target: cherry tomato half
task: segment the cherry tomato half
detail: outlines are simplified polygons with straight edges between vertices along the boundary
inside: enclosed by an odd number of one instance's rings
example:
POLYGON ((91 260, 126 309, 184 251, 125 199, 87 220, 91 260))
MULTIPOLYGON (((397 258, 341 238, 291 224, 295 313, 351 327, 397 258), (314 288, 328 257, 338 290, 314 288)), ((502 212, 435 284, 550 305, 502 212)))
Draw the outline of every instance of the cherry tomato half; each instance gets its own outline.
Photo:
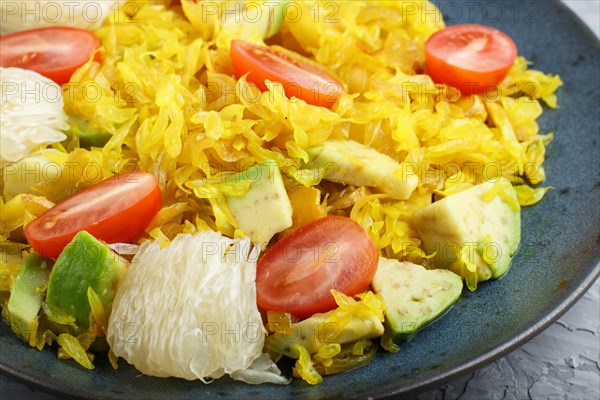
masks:
POLYGON ((263 310, 288 312, 300 318, 307 318, 315 313, 328 311, 335 308, 336 303, 329 289, 335 289, 347 295, 354 295, 362 292, 368 287, 377 269, 378 259, 377 248, 362 226, 348 218, 339 216, 327 216, 314 221, 300 228, 276 243, 264 255, 258 263, 256 283, 257 291, 257 303, 263 310))
POLYGON ((459 88, 465 94, 480 93, 489 89, 501 82, 506 76, 514 62, 517 54, 517 47, 511 38, 502 32, 493 28, 475 24, 466 24, 448 27, 433 34, 425 44, 427 71, 435 83, 440 83, 459 88))
POLYGON ((16 67, 35 71, 59 84, 68 82, 75 70, 85 63, 99 46, 99 41, 95 34, 86 30, 68 27, 46 27, 22 31, 9 34, 0 37, 0 67, 16 67))
POLYGON ((304 61, 266 47, 234 39, 231 43, 230 53, 233 67, 238 79, 248 72, 247 80, 254 83, 263 91, 268 91, 265 80, 281 83, 288 98, 296 97, 305 101, 309 104, 331 108, 341 95, 343 88, 342 84, 325 72, 304 61))
POLYGON ((85 230, 95 237, 108 243, 127 243, 137 238, 149 224, 160 208, 162 198, 156 177, 144 172, 134 171, 116 175, 87 188, 57 204, 27 225, 24 230, 25 236, 33 249, 44 256, 55 258, 79 231, 85 230))

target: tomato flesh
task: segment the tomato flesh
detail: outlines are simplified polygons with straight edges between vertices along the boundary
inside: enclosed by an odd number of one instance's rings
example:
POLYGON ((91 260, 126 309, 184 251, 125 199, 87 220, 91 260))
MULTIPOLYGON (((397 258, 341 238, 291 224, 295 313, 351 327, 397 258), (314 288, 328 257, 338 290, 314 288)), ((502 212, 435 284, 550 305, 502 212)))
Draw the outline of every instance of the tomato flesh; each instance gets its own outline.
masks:
POLYGON ((160 209, 162 198, 156 177, 141 171, 134 171, 116 175, 87 188, 57 204, 34 220, 25 227, 24 233, 31 247, 37 252, 47 257, 56 258, 62 250, 80 230, 85 230, 95 237, 108 243, 126 243, 138 238, 160 209))
POLYGON ((348 218, 339 216, 327 216, 314 221, 298 229, 278 242, 265 253, 258 263, 256 283, 257 289, 257 303, 263 310, 288 312, 300 318, 306 318, 318 312, 325 312, 335 308, 336 303, 329 290, 334 289, 351 296, 363 292, 369 285, 377 269, 378 259, 377 248, 362 226, 348 218))
POLYGON ((493 28, 475 24, 467 24, 448 27, 433 34, 425 44, 427 72, 435 82, 457 87, 464 94, 480 93, 488 90, 500 83, 505 77, 516 59, 517 49, 512 39, 504 33, 493 28))
POLYGON ((247 81, 256 84, 261 91, 268 91, 265 80, 282 83, 287 98, 295 97, 305 101, 309 104, 331 108, 341 95, 343 90, 342 84, 330 75, 306 62, 266 47, 234 39, 231 43, 230 53, 233 66, 237 79, 248 73, 247 81))
POLYGON ((60 84, 68 82, 75 70, 86 62, 99 46, 99 41, 95 34, 86 30, 68 27, 46 27, 22 31, 9 34, 0 37, 0 67, 15 67, 34 71, 60 84))

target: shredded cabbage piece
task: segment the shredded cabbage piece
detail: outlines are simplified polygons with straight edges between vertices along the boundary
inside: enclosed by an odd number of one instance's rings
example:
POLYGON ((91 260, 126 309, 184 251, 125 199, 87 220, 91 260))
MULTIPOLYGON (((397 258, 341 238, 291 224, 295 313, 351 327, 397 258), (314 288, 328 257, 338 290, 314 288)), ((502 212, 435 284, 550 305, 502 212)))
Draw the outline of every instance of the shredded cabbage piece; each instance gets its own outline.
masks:
POLYGON ((294 375, 300 377, 308 383, 312 385, 318 384, 322 381, 322 377, 316 370, 313 365, 311 357, 305 347, 299 344, 295 344, 291 347, 294 351, 298 352, 298 358, 295 364, 293 371, 294 375))
POLYGON ((519 185, 514 187, 517 194, 518 201, 521 206, 526 206, 535 204, 540 201, 544 196, 548 190, 553 189, 553 187, 536 188, 532 188, 526 185, 519 185))
POLYGON ((530 63, 524 57, 518 56, 508 75, 501 86, 501 93, 507 96, 513 95, 521 93, 530 98, 537 99, 542 99, 550 108, 557 108, 557 98, 555 92, 563 83, 558 75, 552 76, 536 70, 526 69, 530 63))
POLYGON ((381 296, 370 291, 356 295, 361 301, 356 301, 351 297, 332 289, 331 292, 334 297, 339 309, 343 310, 353 316, 368 318, 375 317, 382 322, 384 321, 385 305, 381 296))
POLYGON ((81 344, 77 338, 67 333, 64 333, 59 335, 56 339, 56 341, 61 348, 70 358, 72 358, 77 362, 84 367, 88 369, 95 369, 90 358, 90 354, 86 352, 86 350, 81 344))
POLYGON ((46 316, 48 320, 56 324, 65 326, 72 327, 76 330, 77 328, 75 321, 75 317, 57 308, 52 307, 47 303, 43 301, 42 307, 46 316))
POLYGON ((357 356, 359 355, 363 355, 366 349, 372 346, 372 342, 369 340, 362 340, 357 342, 353 345, 352 354, 357 356))
POLYGON ((29 194, 20 194, 5 203, 0 197, 0 240, 8 240, 12 232, 24 227, 34 219, 55 205, 43 196, 36 196, 29 194))
POLYGON ((98 325, 101 330, 101 334, 105 336, 108 328, 108 321, 107 314, 101 301, 99 297, 96 293, 91 286, 88 289, 87 294, 88 300, 91 310, 92 317, 94 322, 98 325))
POLYGON ((20 269, 21 264, 18 263, 6 262, 2 260, 0 263, 0 291, 5 292, 10 292, 20 269))
POLYGON ((109 349, 108 354, 108 358, 111 365, 114 370, 118 369, 118 358, 114 353, 112 349, 109 349))
MULTIPOLYGON (((23 258, 22 253, 28 247, 25 245, 20 243, 16 243, 8 241, 0 241, 0 292, 10 292, 17 276, 20 270, 23 258)), ((3 309, 6 309, 6 304, 0 303, 3 309)))
POLYGON ((312 358, 315 362, 319 362, 325 366, 330 366, 333 362, 333 357, 340 353, 341 347, 339 343, 330 343, 320 347, 318 351, 312 358))
POLYGON ((489 190, 482 194, 482 199, 487 202, 492 201, 496 196, 500 196, 513 210, 518 211, 520 210, 520 206, 518 200, 515 195, 515 192, 512 185, 507 180, 499 179, 493 185, 489 190))
POLYGON ((245 192, 241 185, 223 184, 220 178, 271 158, 278 163, 287 186, 315 186, 331 200, 329 211, 349 216, 365 227, 383 255, 420 263, 428 257, 420 248, 421 242, 412 222, 412 212, 430 203, 433 196, 448 195, 502 175, 516 185, 535 185, 545 180, 543 165, 548 137, 541 134, 536 121, 542 110, 540 101, 556 106, 555 92, 561 84, 560 78, 529 69, 526 59, 520 56, 495 94, 465 97, 452 88, 434 84, 424 72, 423 44, 431 34, 444 27, 440 12, 430 2, 414 2, 415 12, 408 13, 403 1, 357 1, 336 3, 338 22, 334 24, 312 18, 317 9, 327 15, 328 1, 299 1, 295 3, 303 12, 295 22, 284 21, 274 47, 283 52, 295 51, 346 84, 346 91, 331 110, 286 98, 281 84, 268 82, 268 92, 261 93, 253 84, 233 78, 228 46, 236 30, 222 29, 215 17, 205 26, 158 2, 139 5, 134 24, 129 23, 127 14, 108 22, 96 32, 105 50, 103 64, 91 60, 76 72, 65 91, 65 108, 70 115, 96 122, 113 137, 102 150, 103 160, 115 164, 109 172, 120 170, 126 162, 159 177, 165 210, 150 230, 159 227, 166 238, 211 229, 235 238, 241 235, 224 199, 225 194, 245 192), (322 180, 326 171, 300 169, 307 156, 306 149, 330 138, 350 138, 397 159, 420 178, 420 185, 409 200, 402 202, 365 191, 341 194, 345 189, 322 180), (101 95, 95 102, 86 101, 85 84, 93 85, 101 95), (181 203, 191 207, 181 214, 168 207, 181 203))
MULTIPOLYGON (((371 341, 365 340, 364 332, 358 333, 356 328, 345 329, 348 324, 359 322, 364 328, 371 329, 370 338, 380 336, 384 331, 382 323, 384 320, 385 306, 381 297, 369 291, 356 296, 357 300, 338 291, 330 290, 338 305, 336 309, 324 314, 320 314, 320 318, 312 322, 305 320, 294 325, 290 324, 289 329, 278 331, 267 339, 266 349, 270 352, 282 352, 287 356, 297 359, 294 370, 294 376, 299 376, 311 384, 319 383, 321 378, 312 363, 318 363, 324 366, 331 366, 334 357, 340 353, 342 344, 356 343, 354 350, 359 354, 367 346, 371 345, 371 341), (303 322, 309 323, 311 327, 303 326, 311 332, 306 334, 300 339, 298 333, 303 331, 300 327, 303 322)), ((270 320, 278 321, 285 318, 285 313, 273 314, 270 320)), ((281 326, 286 327, 285 321, 281 326)))
POLYGON ((266 327, 268 332, 271 333, 279 332, 288 334, 291 331, 293 323, 298 319, 294 317, 289 313, 283 312, 267 311, 267 322, 266 327))
MULTIPOLYGON (((57 178, 50 181, 46 181, 34 186, 33 190, 50 200, 56 203, 72 195, 77 192, 112 176, 116 173, 123 171, 125 168, 132 169, 129 160, 112 158, 104 155, 104 153, 98 150, 89 150, 78 148, 71 151, 63 162, 64 170, 57 178)), ((50 157, 58 157, 50 152, 43 153, 50 157)))
POLYGON ((162 249, 166 247, 171 243, 171 239, 164 234, 161 229, 161 228, 158 227, 149 232, 149 236, 160 244, 160 248, 162 249))

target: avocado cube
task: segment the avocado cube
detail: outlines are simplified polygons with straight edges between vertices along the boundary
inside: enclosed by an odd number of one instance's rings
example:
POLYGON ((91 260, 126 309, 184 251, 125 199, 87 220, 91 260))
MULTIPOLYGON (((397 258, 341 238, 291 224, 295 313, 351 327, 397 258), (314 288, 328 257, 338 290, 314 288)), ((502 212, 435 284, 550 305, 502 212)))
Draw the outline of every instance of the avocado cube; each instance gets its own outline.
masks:
POLYGON ((127 272, 127 262, 110 250, 108 246, 85 231, 80 231, 64 249, 58 258, 50 274, 46 302, 51 309, 56 309, 74 317, 77 327, 85 330, 89 327, 91 307, 88 300, 87 291, 90 286, 99 297, 105 308, 111 304, 116 293, 118 285, 127 272))
POLYGON ((411 168, 376 150, 351 140, 338 140, 330 139, 318 146, 307 149, 309 160, 305 168, 325 169, 326 174, 324 179, 348 185, 373 187, 382 192, 402 200, 408 199, 419 183, 418 177, 411 168))
POLYGON ((384 332, 383 324, 376 317, 362 316, 353 316, 337 333, 337 326, 333 323, 327 321, 333 312, 319 313, 315 314, 309 318, 293 324, 287 333, 281 332, 277 332, 267 337, 264 347, 273 352, 284 354, 294 358, 294 353, 291 347, 295 344, 299 344, 305 347, 310 354, 316 353, 318 351, 320 344, 318 335, 322 335, 328 333, 335 333, 335 342, 341 345, 381 336, 384 332))
POLYGON ((377 271, 371 283, 374 291, 382 296, 386 307, 386 316, 385 327, 387 332, 396 343, 410 339, 417 331, 443 314, 459 297, 463 286, 461 277, 451 271, 439 269, 430 270, 410 262, 401 262, 397 260, 380 257, 377 271))
POLYGON ((507 272, 512 258, 518 248, 520 241, 520 208, 515 190, 507 179, 501 178, 495 182, 485 182, 437 201, 413 213, 413 222, 423 242, 426 251, 435 254, 432 260, 434 267, 453 270, 465 279, 470 290, 475 290, 478 282, 498 278, 507 272))
POLYGON ((23 262, 12 288, 7 307, 9 317, 12 329, 20 336, 29 342, 30 345, 34 346, 36 342, 37 320, 38 314, 41 308, 44 295, 44 288, 48 281, 52 262, 38 254, 33 253, 26 256, 23 262))
POLYGON ((79 146, 83 148, 89 149, 93 147, 103 147, 112 138, 112 134, 94 123, 93 123, 86 119, 77 117, 70 117, 70 133, 79 138, 79 146))
POLYGON ((292 226, 292 206, 286 191, 278 165, 274 160, 267 160, 262 163, 251 167, 227 179, 227 181, 240 181, 244 180, 250 182, 249 190, 242 196, 226 196, 228 206, 239 228, 250 237, 253 243, 257 243, 264 249, 275 234, 292 226))

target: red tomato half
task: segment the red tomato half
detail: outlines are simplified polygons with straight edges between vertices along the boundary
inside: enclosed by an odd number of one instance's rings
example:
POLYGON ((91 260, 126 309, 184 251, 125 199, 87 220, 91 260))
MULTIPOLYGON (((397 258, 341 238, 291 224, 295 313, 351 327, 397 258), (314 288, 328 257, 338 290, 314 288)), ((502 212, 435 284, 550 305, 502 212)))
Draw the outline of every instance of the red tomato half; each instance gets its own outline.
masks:
POLYGON ((263 91, 267 91, 265 80, 281 83, 288 98, 296 97, 305 101, 309 104, 331 108, 341 95, 343 88, 342 84, 330 75, 308 63, 297 58, 293 58, 288 55, 266 47, 234 39, 231 43, 230 53, 233 67, 238 79, 248 72, 247 80, 254 83, 263 91))
POLYGON ((12 33, 0 37, 0 67, 16 67, 35 71, 59 84, 68 82, 75 70, 85 63, 99 46, 99 41, 95 34, 86 30, 68 27, 46 27, 12 33))
POLYGON ((329 289, 335 289, 347 295, 353 295, 363 292, 369 285, 376 271, 378 263, 377 248, 362 226, 348 218, 339 216, 327 216, 314 221, 298 229, 278 242, 268 250, 258 263, 256 283, 257 289, 257 303, 263 310, 288 312, 300 318, 307 318, 315 313, 328 311, 335 308, 336 303, 329 289))
POLYGON ((511 38, 502 32, 492 28, 475 24, 467 24, 448 27, 433 34, 425 44, 427 72, 436 83, 441 83, 459 88, 465 94, 480 93, 491 88, 499 83, 504 79, 515 60, 517 53, 516 45, 511 38))
POLYGON ((24 232, 29 243, 34 250, 47 257, 56 258, 62 250, 80 230, 85 230, 95 237, 108 243, 127 243, 137 238, 149 224, 160 208, 162 200, 156 177, 144 172, 136 171, 116 175, 87 188, 59 203, 41 215, 26 226, 24 232))

